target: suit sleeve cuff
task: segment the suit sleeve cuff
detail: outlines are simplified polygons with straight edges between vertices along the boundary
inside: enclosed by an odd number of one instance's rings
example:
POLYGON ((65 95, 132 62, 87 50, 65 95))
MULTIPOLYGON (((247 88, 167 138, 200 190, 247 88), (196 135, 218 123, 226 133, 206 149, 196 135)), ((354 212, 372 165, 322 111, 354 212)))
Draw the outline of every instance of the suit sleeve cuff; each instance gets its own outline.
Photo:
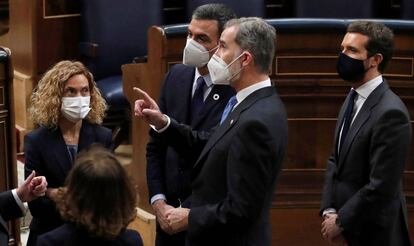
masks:
POLYGON ((12 192, 12 194, 16 202, 20 208, 23 214, 25 211, 25 207, 23 203, 17 194, 17 190, 15 189, 13 189, 12 192))
POLYGON ((150 200, 151 204, 153 204, 158 200, 165 200, 165 201, 167 200, 164 194, 157 194, 153 196, 152 196, 150 200))
POLYGON ((156 129, 154 125, 150 125, 151 128, 158 133, 161 133, 168 129, 169 125, 170 127, 171 121, 170 117, 164 114, 164 115, 167 119, 167 123, 164 127, 160 129, 156 129))
POLYGON ((322 214, 322 217, 325 217, 325 215, 333 213, 337 213, 336 209, 332 208, 328 208, 324 210, 322 214))

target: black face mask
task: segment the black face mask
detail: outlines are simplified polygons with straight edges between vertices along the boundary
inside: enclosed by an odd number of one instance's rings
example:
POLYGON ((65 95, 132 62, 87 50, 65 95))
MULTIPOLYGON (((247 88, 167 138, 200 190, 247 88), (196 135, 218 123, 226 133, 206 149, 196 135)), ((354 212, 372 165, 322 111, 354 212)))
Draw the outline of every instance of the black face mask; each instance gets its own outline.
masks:
POLYGON ((366 71, 364 67, 363 60, 360 60, 352 58, 341 52, 339 55, 339 58, 337 64, 337 70, 339 77, 346 81, 352 81, 350 82, 358 81, 362 79, 366 71))

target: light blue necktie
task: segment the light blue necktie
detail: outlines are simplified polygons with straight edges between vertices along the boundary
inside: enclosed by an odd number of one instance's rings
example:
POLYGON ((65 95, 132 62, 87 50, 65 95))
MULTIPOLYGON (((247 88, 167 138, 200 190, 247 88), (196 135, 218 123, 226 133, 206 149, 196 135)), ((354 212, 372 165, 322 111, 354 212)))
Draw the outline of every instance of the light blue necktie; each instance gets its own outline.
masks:
POLYGON ((237 103, 237 99, 236 96, 234 96, 230 98, 223 112, 220 123, 221 125, 227 117, 231 112, 234 107, 237 103))

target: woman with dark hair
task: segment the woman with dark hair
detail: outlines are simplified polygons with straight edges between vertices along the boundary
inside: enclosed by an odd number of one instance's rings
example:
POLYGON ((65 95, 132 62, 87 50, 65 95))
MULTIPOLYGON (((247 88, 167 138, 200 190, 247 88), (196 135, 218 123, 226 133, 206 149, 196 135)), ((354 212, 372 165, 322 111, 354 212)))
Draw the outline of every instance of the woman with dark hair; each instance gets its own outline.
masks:
POLYGON ((26 177, 34 170, 39 175, 45 176, 49 184, 46 195, 29 203, 29 208, 33 217, 30 227, 30 232, 27 246, 36 245, 37 236, 56 228, 63 223, 56 208, 55 203, 50 199, 59 187, 63 186, 68 173, 72 167, 77 153, 94 143, 99 143, 108 148, 112 148, 112 134, 110 130, 100 125, 104 117, 107 106, 98 89, 92 75, 82 63, 74 61, 60 61, 44 74, 31 95, 29 112, 34 124, 40 127, 26 135, 24 144, 25 152, 25 173, 26 177))
POLYGON ((141 238, 138 232, 126 229, 127 225, 135 218, 136 214, 135 203, 136 205, 136 192, 131 182, 124 169, 114 155, 104 148, 95 145, 86 151, 79 154, 74 166, 67 178, 65 188, 60 188, 53 198, 56 202, 62 217, 62 218, 68 222, 54 230, 39 236, 37 242, 38 246, 49 245, 128 245, 143 245, 141 238))

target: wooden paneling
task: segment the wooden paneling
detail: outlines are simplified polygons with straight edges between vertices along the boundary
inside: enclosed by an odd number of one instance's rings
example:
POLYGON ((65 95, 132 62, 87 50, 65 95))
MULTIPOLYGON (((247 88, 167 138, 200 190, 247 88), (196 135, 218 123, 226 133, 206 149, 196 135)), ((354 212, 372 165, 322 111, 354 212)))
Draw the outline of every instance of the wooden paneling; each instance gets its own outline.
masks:
POLYGON ((22 0, 9 1, 9 9, 10 17, 9 32, 0 38, 0 45, 9 46, 13 53, 13 64, 16 76, 16 91, 20 97, 15 97, 16 113, 17 117, 15 122, 23 129, 30 129, 34 127, 27 116, 28 100, 30 95, 40 76, 50 67, 55 63, 63 59, 74 59, 78 58, 78 50, 80 35, 80 16, 46 19, 43 16, 43 0, 34 0, 30 1, 22 0))
MULTIPOLYGON (((35 43, 35 54, 37 71, 37 75, 43 74, 46 70, 59 61, 63 59, 79 59, 79 46, 81 30, 80 17, 78 16, 65 17, 65 13, 63 13, 62 17, 50 18, 43 18, 43 4, 44 0, 36 0, 36 28, 35 32, 36 36, 35 43)), ((66 1, 74 1, 72 0, 63 0, 66 1)))

